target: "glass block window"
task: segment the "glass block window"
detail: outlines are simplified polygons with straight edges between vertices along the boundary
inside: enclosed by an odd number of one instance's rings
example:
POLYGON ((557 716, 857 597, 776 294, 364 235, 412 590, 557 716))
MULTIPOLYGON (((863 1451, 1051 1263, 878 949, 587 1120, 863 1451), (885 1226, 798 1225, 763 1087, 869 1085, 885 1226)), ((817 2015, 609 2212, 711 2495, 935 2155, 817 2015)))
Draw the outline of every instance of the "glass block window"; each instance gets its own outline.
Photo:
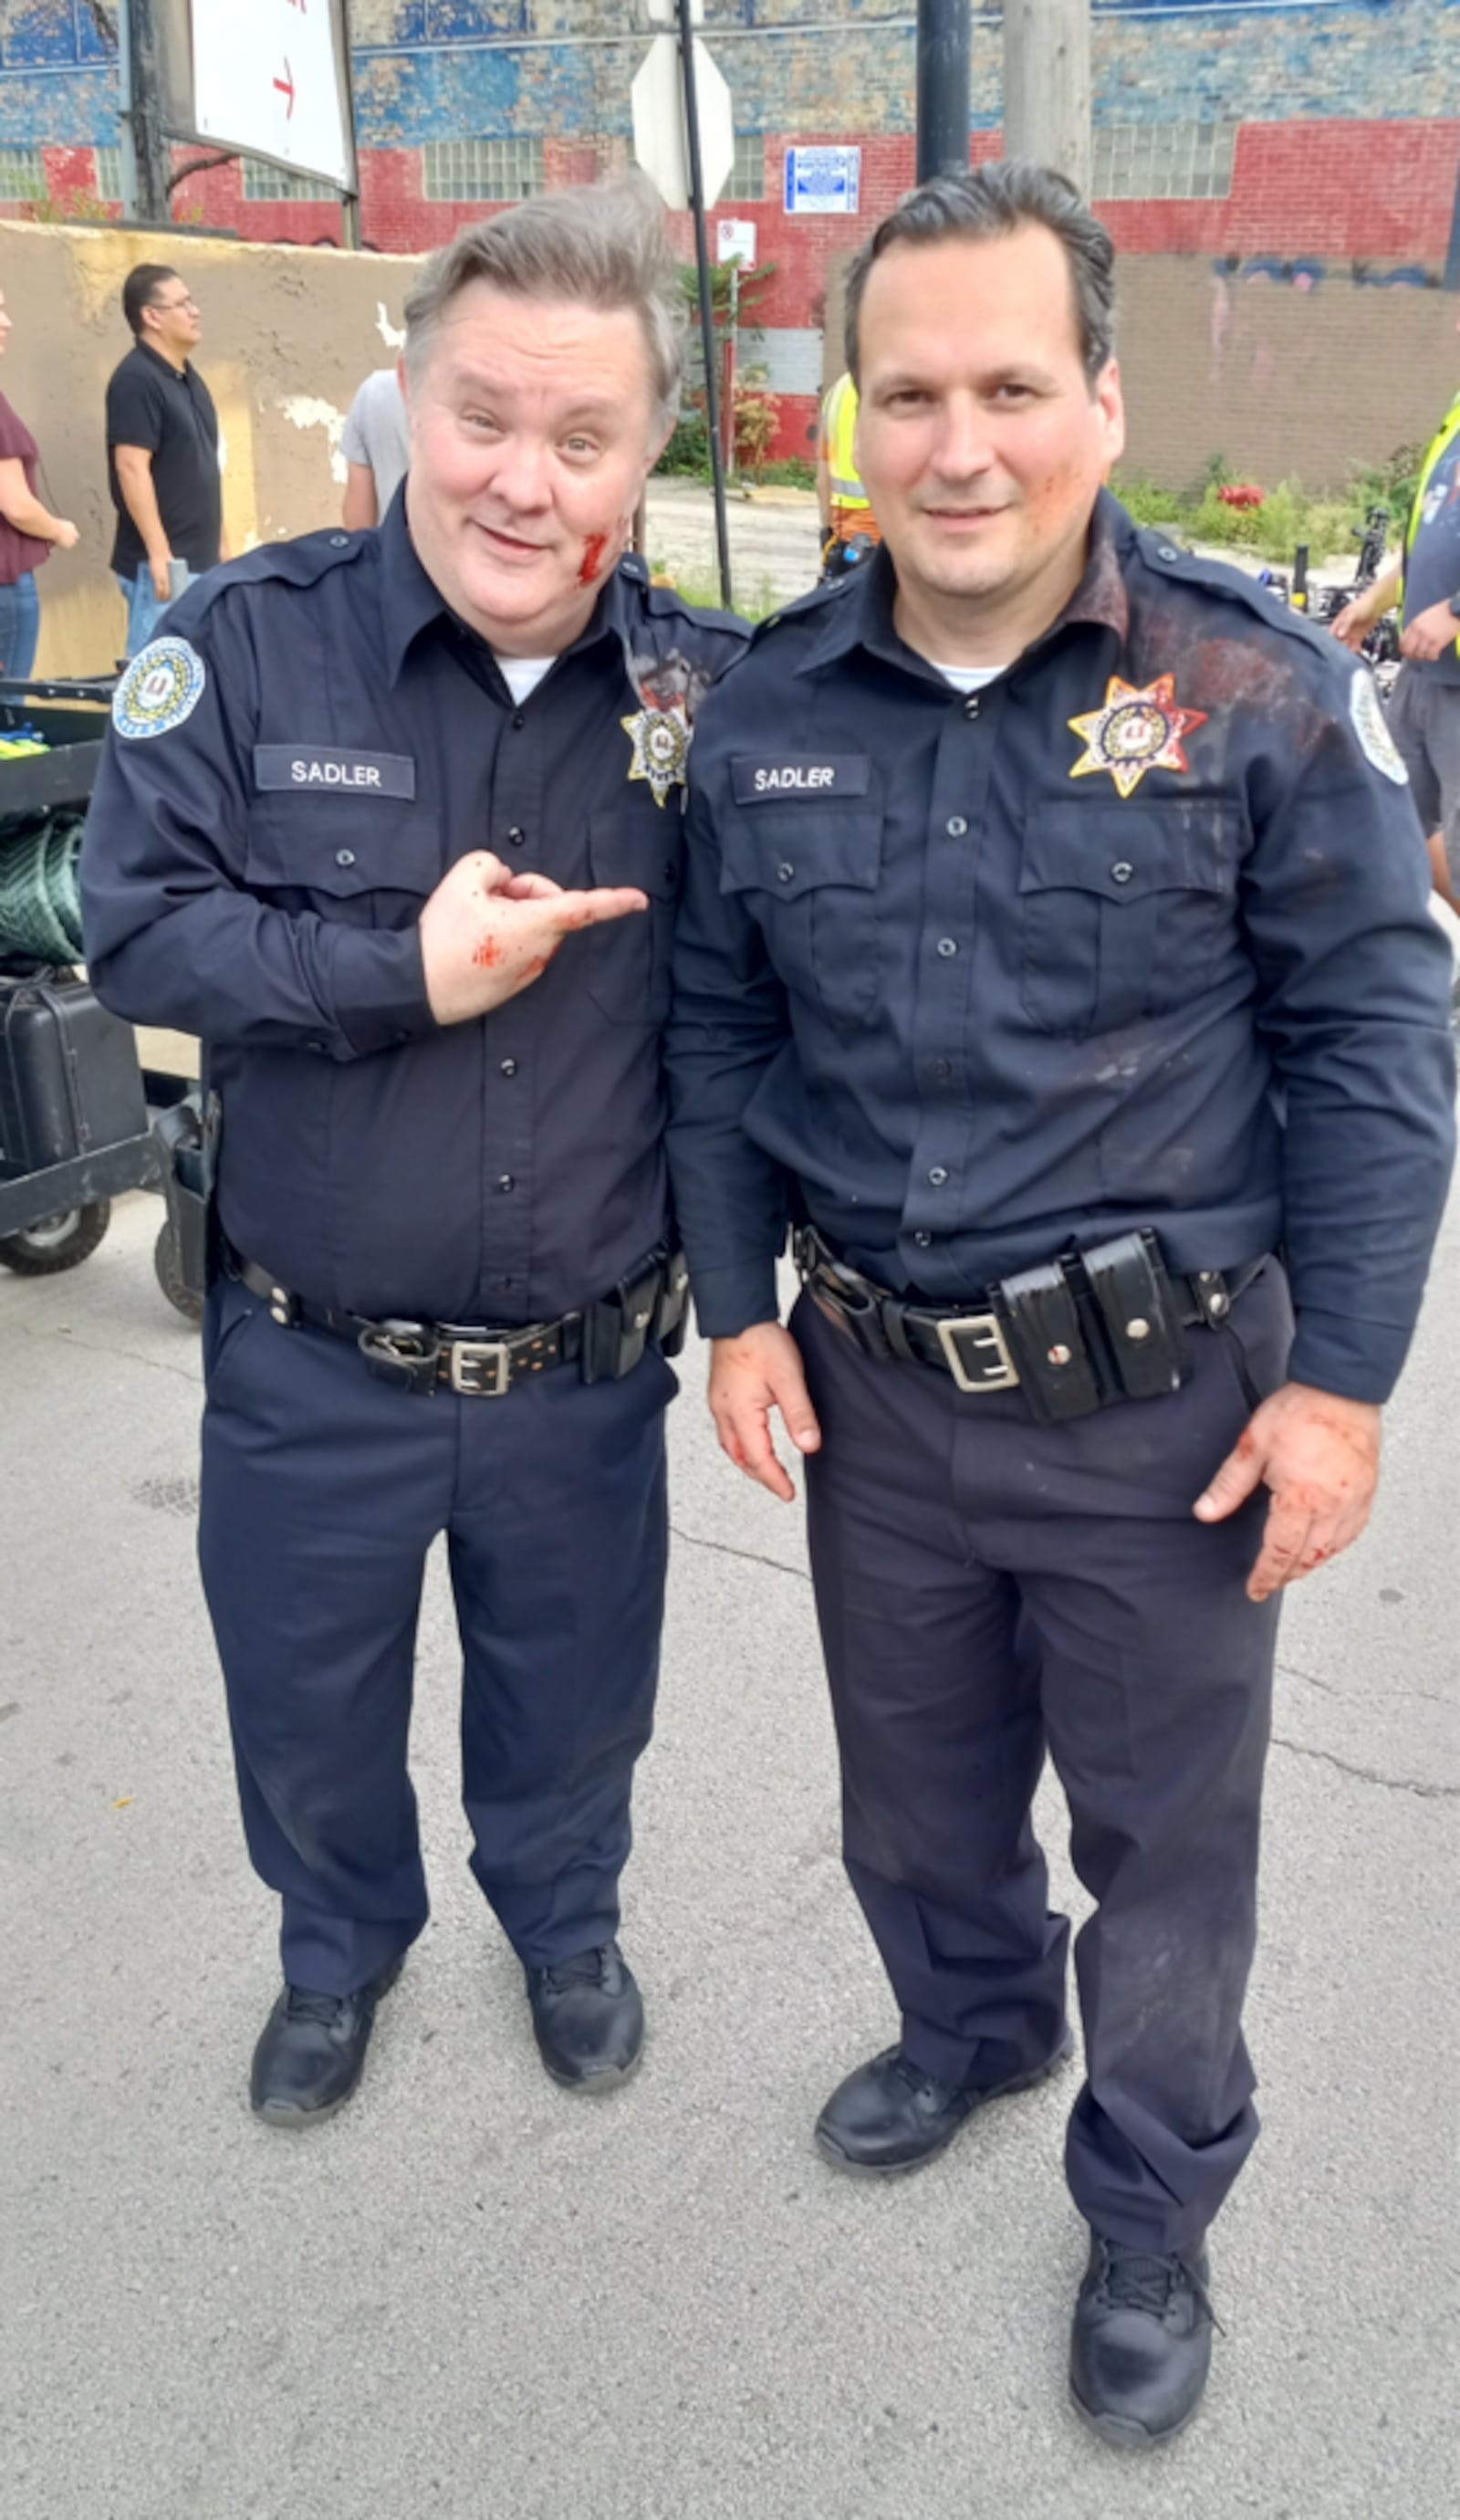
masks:
POLYGON ((451 202, 522 201, 544 192, 545 186, 542 139, 534 137, 511 136, 426 143, 422 150, 423 192, 425 200, 451 202))
POLYGON ((243 157, 243 199, 249 202, 276 202, 292 201, 313 202, 332 202, 338 199, 336 191, 322 178, 311 175, 296 175, 267 162, 243 157))
POLYGON ((733 168, 725 198, 734 202, 755 202, 764 198, 765 186, 764 137, 761 133, 735 135, 733 168))
POLYGON ((121 200, 121 152, 119 147, 99 147, 95 153, 96 168, 95 185, 97 196, 101 201, 121 200))
POLYGON ((9 202, 46 200, 48 191, 43 156, 39 150, 14 147, 0 148, 0 202, 9 202))
POLYGON ((1237 126, 1236 122, 1186 122, 1172 123, 1097 124, 1093 133, 1093 199, 1097 201, 1131 200, 1221 199, 1230 196, 1237 126))

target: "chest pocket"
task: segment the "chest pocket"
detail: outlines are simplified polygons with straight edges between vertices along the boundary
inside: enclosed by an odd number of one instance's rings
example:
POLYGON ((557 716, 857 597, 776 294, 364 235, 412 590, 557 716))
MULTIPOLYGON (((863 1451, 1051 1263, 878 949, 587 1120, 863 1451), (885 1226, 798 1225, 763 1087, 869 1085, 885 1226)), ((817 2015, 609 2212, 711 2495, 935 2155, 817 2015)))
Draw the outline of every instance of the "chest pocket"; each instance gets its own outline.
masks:
POLYGON ((283 910, 311 910, 328 920, 351 924, 398 929, 414 923, 444 872, 439 812, 411 800, 351 800, 344 797, 265 793, 253 802, 247 833, 244 870, 247 886, 283 910))
POLYGON ((586 987, 600 1012, 615 1023, 661 1026, 669 1013, 674 921, 683 869, 683 788, 672 788, 662 808, 655 804, 646 783, 626 783, 622 799, 590 815, 588 832, 591 880, 595 886, 633 886, 648 894, 649 908, 596 927, 569 943, 584 955, 586 987))
POLYGON ((790 993, 813 1003, 836 1025, 852 1029, 865 1022, 877 1003, 880 975, 878 903, 882 867, 883 820, 880 808, 857 811, 820 804, 754 810, 726 823, 722 837, 721 891, 742 894, 764 933, 771 961, 790 993))
POLYGON ((1100 805, 1060 798, 1034 806, 1026 826, 1020 874, 1021 995, 1026 1014, 1041 1032, 1072 1037, 1114 1031, 1172 1011, 1205 991, 1232 944, 1237 876, 1247 824, 1235 802, 1172 797, 1158 802, 1100 805))

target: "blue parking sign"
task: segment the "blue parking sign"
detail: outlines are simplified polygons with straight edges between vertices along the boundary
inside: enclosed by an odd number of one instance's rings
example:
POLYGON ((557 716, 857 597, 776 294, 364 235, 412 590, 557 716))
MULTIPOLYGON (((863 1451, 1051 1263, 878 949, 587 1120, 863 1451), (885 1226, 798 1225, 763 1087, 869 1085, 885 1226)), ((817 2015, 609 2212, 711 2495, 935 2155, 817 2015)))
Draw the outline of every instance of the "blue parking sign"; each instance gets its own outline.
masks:
POLYGON ((854 146, 790 147, 785 155, 784 206, 787 213, 857 214, 860 201, 861 147, 854 146))

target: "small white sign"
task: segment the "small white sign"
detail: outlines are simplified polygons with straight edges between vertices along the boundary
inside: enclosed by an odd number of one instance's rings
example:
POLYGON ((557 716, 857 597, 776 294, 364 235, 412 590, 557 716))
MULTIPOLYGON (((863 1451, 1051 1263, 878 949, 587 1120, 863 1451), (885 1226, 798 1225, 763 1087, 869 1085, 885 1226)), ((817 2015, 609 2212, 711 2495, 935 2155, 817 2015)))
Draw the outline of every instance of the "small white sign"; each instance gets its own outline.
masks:
POLYGON ((717 261, 723 264, 734 262, 750 267, 755 264, 757 255, 757 228, 754 222, 723 218, 717 224, 717 261))
POLYGON ((195 118, 198 135, 321 178, 345 193, 356 190, 355 157, 339 49, 337 0, 191 0, 195 118))
POLYGON ((784 206, 787 213, 855 214, 859 211, 862 150, 855 146, 789 147, 785 155, 784 206))

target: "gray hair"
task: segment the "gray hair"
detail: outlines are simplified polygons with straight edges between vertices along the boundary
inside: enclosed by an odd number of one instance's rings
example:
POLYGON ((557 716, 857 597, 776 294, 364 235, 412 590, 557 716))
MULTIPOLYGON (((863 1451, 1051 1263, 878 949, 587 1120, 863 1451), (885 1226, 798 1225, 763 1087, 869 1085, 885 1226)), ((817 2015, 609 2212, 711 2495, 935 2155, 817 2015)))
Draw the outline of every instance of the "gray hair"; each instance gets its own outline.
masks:
POLYGON ((684 354, 685 308, 661 203, 646 180, 631 177, 596 185, 549 192, 467 227, 428 258, 405 299, 405 363, 412 380, 419 378, 445 311, 462 291, 478 279, 515 296, 542 301, 583 302, 604 311, 628 309, 638 314, 643 334, 656 417, 667 429, 678 416, 684 354))
POLYGON ((1114 341, 1114 247, 1109 233, 1084 204, 1075 185, 1056 170, 1024 158, 988 162, 965 173, 936 176, 906 196, 858 251, 848 275, 845 311, 846 361, 855 382, 860 383, 859 322, 867 280, 874 263, 895 245, 937 244, 951 237, 997 238, 1035 224, 1046 228, 1062 246, 1069 265, 1074 310, 1086 379, 1092 386, 1112 356, 1114 341))

